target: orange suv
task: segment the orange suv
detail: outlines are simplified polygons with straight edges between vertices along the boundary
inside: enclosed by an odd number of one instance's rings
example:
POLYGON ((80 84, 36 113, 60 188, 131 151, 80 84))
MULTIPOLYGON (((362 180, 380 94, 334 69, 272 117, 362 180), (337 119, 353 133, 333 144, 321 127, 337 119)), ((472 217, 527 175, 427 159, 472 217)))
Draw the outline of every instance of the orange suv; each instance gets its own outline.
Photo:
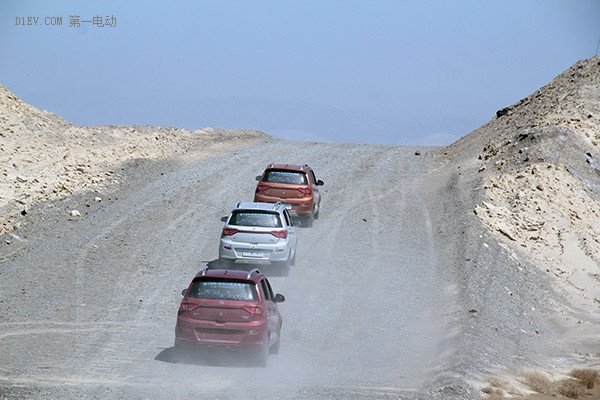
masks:
POLYGON ((317 180, 313 170, 306 164, 302 165, 280 164, 271 163, 267 167, 262 175, 255 177, 258 182, 255 193, 254 202, 265 202, 269 203, 282 202, 291 206, 291 212, 297 215, 304 220, 303 224, 307 226, 311 226, 314 219, 318 218, 320 206, 321 196, 318 188, 324 184, 322 180, 317 180))

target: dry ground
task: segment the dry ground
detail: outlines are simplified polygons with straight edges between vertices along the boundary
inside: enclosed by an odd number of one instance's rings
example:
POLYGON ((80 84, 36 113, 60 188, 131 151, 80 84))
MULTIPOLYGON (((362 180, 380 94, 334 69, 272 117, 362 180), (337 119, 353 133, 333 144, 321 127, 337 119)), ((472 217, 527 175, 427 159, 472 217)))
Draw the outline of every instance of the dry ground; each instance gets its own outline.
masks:
MULTIPOLYGON (((497 112, 490 122, 447 148, 425 150, 415 163, 406 157, 399 168, 426 162, 430 168, 414 184, 428 196, 423 206, 434 236, 442 239, 439 257, 447 256, 453 267, 447 269, 448 291, 456 302, 447 313, 452 334, 445 346, 451 354, 445 355, 448 369, 432 395, 441 398, 475 398, 493 387, 492 396, 544 399, 559 395, 531 394, 524 377, 532 371, 560 380, 575 368, 599 368, 598 342, 600 321, 597 316, 600 303, 600 223, 600 163, 600 56, 579 62, 544 87, 515 104, 497 112), (469 385, 451 383, 458 377, 469 385)), ((29 253, 35 230, 63 226, 99 213, 115 202, 126 185, 142 184, 148 171, 176 171, 179 165, 200 164, 213 157, 234 157, 257 145, 274 152, 281 149, 274 138, 256 131, 225 131, 209 128, 193 131, 164 127, 124 126, 77 127, 50 113, 33 108, 0 86, 0 220, 2 276, 5 280, 7 263, 29 253), (39 212, 41 206, 58 212, 39 212)), ((415 149, 397 150, 372 146, 340 147, 340 154, 372 153, 357 170, 366 175, 371 168, 390 168, 393 163, 379 163, 379 157, 403 159, 415 149)), ((325 171, 336 156, 335 146, 296 145, 308 159, 312 151, 330 155, 313 160, 325 171)), ((4 311, 0 316, 4 336, 10 336, 13 322, 4 311)), ((383 216, 366 214, 353 216, 365 224, 383 216)), ((340 188, 336 190, 347 203, 356 199, 340 188)), ((591 392, 579 398, 600 398, 597 392, 591 392)), ((159 194, 147 189, 148 202, 159 194)), ((378 201, 376 192, 369 192, 372 201, 378 201)), ((4 306, 13 302, 5 297, 4 306)))

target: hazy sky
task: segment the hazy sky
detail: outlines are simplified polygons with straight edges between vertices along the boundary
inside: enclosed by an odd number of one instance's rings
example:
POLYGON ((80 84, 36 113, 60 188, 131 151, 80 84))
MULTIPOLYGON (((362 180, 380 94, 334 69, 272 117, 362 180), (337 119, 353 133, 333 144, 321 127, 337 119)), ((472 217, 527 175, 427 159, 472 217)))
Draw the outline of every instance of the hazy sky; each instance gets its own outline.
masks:
POLYGON ((361 0, 251 0, 87 1, 77 0, 0 0, 0 82, 23 100, 80 125, 131 124, 170 126, 192 129, 207 127, 256 129, 288 139, 395 144, 448 144, 490 120, 497 110, 514 103, 543 86, 579 60, 595 56, 600 38, 600 0, 361 0))

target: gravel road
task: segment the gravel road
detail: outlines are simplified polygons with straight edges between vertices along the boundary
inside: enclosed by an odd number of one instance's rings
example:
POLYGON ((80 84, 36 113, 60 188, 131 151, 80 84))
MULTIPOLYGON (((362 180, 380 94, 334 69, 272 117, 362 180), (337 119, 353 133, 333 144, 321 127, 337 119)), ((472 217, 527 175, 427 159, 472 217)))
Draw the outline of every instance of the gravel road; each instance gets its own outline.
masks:
POLYGON ((448 250, 456 241, 445 240, 435 222, 443 219, 448 233, 465 226, 465 219, 443 207, 445 194, 428 178, 424 155, 414 154, 424 148, 371 145, 313 143, 267 140, 251 147, 199 157, 189 164, 139 162, 122 172, 126 179, 119 191, 104 195, 100 203, 93 193, 58 201, 31 213, 37 222, 15 233, 27 245, 1 265, 0 365, 0 398, 103 398, 156 399, 188 397, 218 399, 256 398, 271 399, 397 399, 464 396, 440 383, 455 364, 457 290, 448 269, 448 250), (177 362, 173 357, 174 326, 181 291, 202 266, 215 260, 222 221, 237 200, 252 200, 256 177, 270 161, 308 162, 324 182, 321 215, 312 228, 299 228, 298 261, 288 277, 271 277, 273 288, 288 298, 279 306, 284 320, 280 355, 272 355, 266 368, 252 367, 241 357, 192 354, 177 362), (82 217, 69 217, 68 209, 79 209, 82 217))
POLYGON ((205 128, 193 131, 145 126, 77 127, 50 113, 25 104, 0 84, 1 156, 4 162, 0 185, 0 399, 178 399, 477 399, 487 378, 506 379, 519 388, 523 371, 534 369, 553 373, 583 366, 598 367, 597 227, 592 223, 598 215, 598 171, 599 59, 582 60, 540 90, 501 111, 488 123, 444 149, 280 141, 256 131, 205 128), (216 259, 221 220, 238 200, 251 200, 258 173, 271 161, 308 162, 324 182, 321 216, 312 228, 300 228, 297 264, 288 277, 272 277, 273 288, 288 298, 280 307, 284 320, 280 354, 270 357, 267 368, 255 368, 242 357, 195 353, 178 360, 173 357, 174 328, 181 291, 199 269, 216 259))

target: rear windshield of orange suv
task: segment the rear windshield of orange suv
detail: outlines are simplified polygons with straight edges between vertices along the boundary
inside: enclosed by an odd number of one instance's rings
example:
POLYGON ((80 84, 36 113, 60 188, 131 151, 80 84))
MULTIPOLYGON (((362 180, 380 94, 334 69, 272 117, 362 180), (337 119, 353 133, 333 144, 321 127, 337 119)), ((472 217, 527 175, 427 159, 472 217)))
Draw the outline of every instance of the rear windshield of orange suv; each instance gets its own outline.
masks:
POLYGON ((267 170, 262 181, 265 182, 281 183, 307 185, 307 178, 305 173, 300 171, 278 170, 267 170))

